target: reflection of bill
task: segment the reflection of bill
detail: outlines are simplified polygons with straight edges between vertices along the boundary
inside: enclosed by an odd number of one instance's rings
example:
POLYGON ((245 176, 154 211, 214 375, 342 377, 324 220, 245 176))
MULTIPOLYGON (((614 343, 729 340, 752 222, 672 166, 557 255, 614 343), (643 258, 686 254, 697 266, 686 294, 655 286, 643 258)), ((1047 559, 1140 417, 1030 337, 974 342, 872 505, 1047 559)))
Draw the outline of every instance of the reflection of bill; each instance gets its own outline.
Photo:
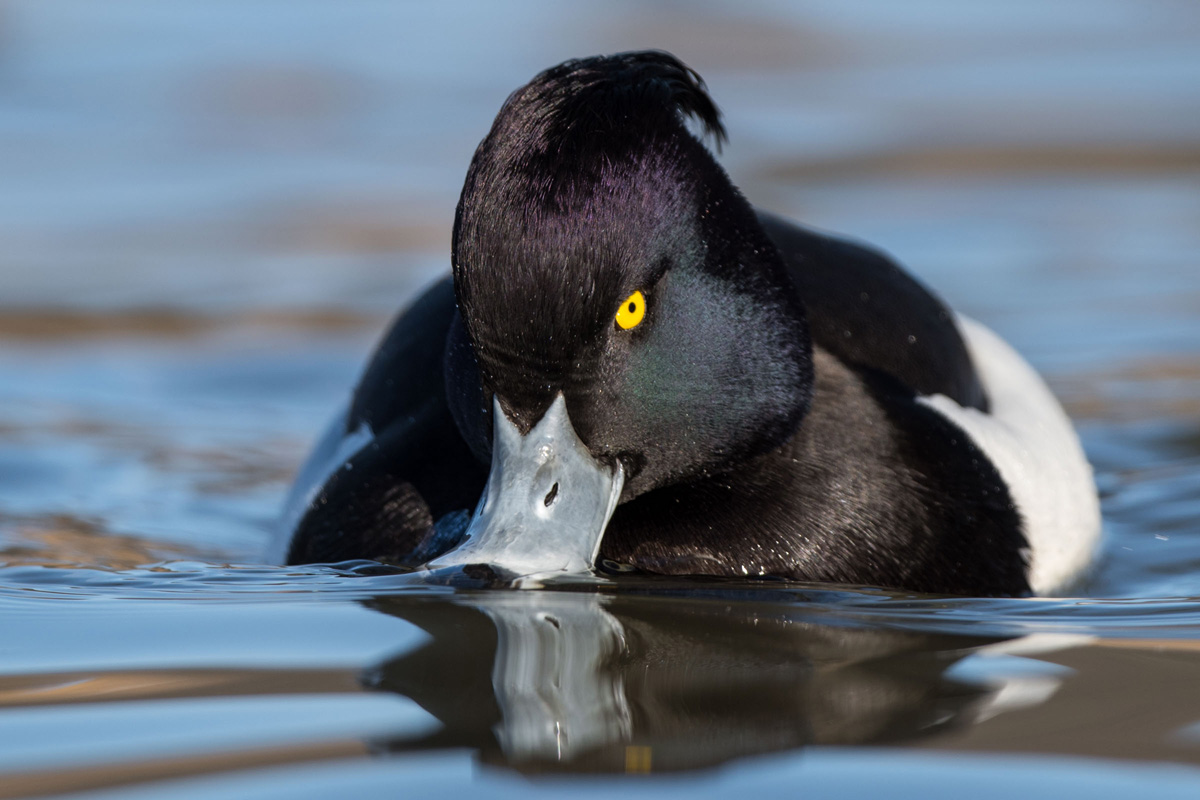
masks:
POLYGON ((491 680, 502 718, 495 731, 500 748, 508 759, 517 762, 549 758, 570 762, 584 753, 612 743, 629 741, 633 733, 630 707, 621 670, 612 668, 625 649, 623 625, 603 608, 595 595, 554 595, 547 593, 506 592, 503 596, 480 606, 497 627, 498 642, 491 680))
POLYGON ((805 608, 730 597, 610 596, 580 591, 487 591, 429 602, 396 596, 371 602, 374 607, 423 627, 434 637, 426 646, 387 662, 366 678, 370 688, 397 692, 415 700, 440 720, 444 729, 422 740, 383 742, 385 750, 473 747, 484 760, 531 772, 550 770, 640 772, 701 768, 741 757, 818 744, 857 744, 905 741, 972 721, 997 693, 993 684, 950 676, 946 671, 966 653, 995 639, 818 624, 805 608))

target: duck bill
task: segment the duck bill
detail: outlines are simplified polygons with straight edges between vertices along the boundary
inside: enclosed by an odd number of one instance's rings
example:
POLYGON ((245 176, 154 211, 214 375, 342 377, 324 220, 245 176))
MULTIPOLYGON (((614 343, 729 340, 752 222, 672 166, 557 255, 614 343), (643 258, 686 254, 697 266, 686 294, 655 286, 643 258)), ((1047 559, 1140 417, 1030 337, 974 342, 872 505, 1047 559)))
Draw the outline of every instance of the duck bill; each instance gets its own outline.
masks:
POLYGON ((460 546, 429 563, 429 568, 481 564, 497 567, 518 576, 588 572, 594 564, 605 529, 621 495, 625 475, 618 461, 611 466, 596 460, 576 434, 568 416, 564 398, 560 392, 539 422, 523 436, 502 410, 498 400, 493 400, 494 433, 491 467, 486 487, 460 546))

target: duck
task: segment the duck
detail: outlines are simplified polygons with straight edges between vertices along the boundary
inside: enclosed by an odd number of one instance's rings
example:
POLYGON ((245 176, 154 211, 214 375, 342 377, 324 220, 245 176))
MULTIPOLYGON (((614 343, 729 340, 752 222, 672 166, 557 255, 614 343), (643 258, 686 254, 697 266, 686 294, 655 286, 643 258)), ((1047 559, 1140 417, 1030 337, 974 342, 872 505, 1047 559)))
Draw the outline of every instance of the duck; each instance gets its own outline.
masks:
POLYGON ((274 557, 288 564, 373 560, 410 569, 485 566, 514 575, 625 574, 783 580, 945 595, 1016 596, 1061 592, 1085 573, 1096 548, 1101 522, 1093 475, 1072 424, 1044 381, 1014 349, 982 324, 954 311, 878 249, 806 227, 751 205, 715 159, 727 130, 701 76, 670 53, 641 51, 569 60, 542 72, 507 98, 470 162, 454 218, 450 273, 419 295, 385 333, 347 403, 301 469, 286 504, 274 557))

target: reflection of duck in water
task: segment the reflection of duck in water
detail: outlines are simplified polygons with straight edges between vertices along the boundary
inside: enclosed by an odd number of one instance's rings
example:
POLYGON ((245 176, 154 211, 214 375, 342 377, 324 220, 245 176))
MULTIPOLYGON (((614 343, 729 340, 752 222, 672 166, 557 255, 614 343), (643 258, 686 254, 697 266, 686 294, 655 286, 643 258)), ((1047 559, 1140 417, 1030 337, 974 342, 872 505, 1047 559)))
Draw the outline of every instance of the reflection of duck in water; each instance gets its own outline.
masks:
POLYGON ((407 695, 440 720, 443 729, 423 739, 383 743, 384 750, 472 748, 487 762, 508 764, 522 770, 659 771, 710 766, 740 757, 817 744, 883 743, 924 736, 970 720, 995 692, 945 676, 946 670, 970 648, 992 641, 977 637, 923 634, 816 624, 805 620, 803 608, 740 601, 731 612, 727 603, 686 598, 603 597, 583 592, 486 592, 447 603, 394 596, 373 601, 372 606, 424 628, 434 637, 426 646, 391 660, 366 677, 369 687, 407 695))
POLYGON ((690 116, 718 141, 725 135, 717 111, 696 74, 668 54, 647 52, 569 62, 544 72, 509 98, 471 162, 454 225, 453 272, 401 316, 374 355, 347 411, 318 448, 294 489, 286 556, 292 562, 374 558, 406 565, 493 563, 522 574, 587 570, 597 558, 652 573, 782 577, 962 594, 1017 594, 1059 587, 1086 565, 1099 527, 1091 473, 1067 419, 1036 373, 1002 341, 978 324, 953 316, 938 299, 881 254, 753 210, 684 122, 690 116), (460 548, 462 511, 479 505, 460 548))

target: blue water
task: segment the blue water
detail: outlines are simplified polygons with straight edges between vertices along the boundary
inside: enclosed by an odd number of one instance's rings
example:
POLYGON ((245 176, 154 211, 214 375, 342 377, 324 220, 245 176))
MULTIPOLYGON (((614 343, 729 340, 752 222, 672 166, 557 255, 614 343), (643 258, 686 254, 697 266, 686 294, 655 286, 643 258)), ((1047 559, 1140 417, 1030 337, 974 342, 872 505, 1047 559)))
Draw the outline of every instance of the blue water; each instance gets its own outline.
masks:
POLYGON ((0 796, 208 797, 599 794, 725 796, 803 789, 807 796, 960 797, 1197 796, 1200 782, 1200 336, 1200 10, 1185 3, 1108 0, 1026 3, 883 2, 591 4, 242 1, 0 0, 0 611, 0 796), (286 568, 260 564, 292 472, 348 390, 392 312, 447 269, 452 214, 469 157, 507 93, 561 58, 644 47, 668 48, 704 74, 732 135, 721 161, 755 204, 887 248, 952 304, 1002 333, 1044 373, 1075 419, 1102 491, 1106 539, 1095 571, 1067 597, 1013 600, 906 598, 865 588, 683 582, 563 584, 546 591, 452 590, 364 564, 286 568))

